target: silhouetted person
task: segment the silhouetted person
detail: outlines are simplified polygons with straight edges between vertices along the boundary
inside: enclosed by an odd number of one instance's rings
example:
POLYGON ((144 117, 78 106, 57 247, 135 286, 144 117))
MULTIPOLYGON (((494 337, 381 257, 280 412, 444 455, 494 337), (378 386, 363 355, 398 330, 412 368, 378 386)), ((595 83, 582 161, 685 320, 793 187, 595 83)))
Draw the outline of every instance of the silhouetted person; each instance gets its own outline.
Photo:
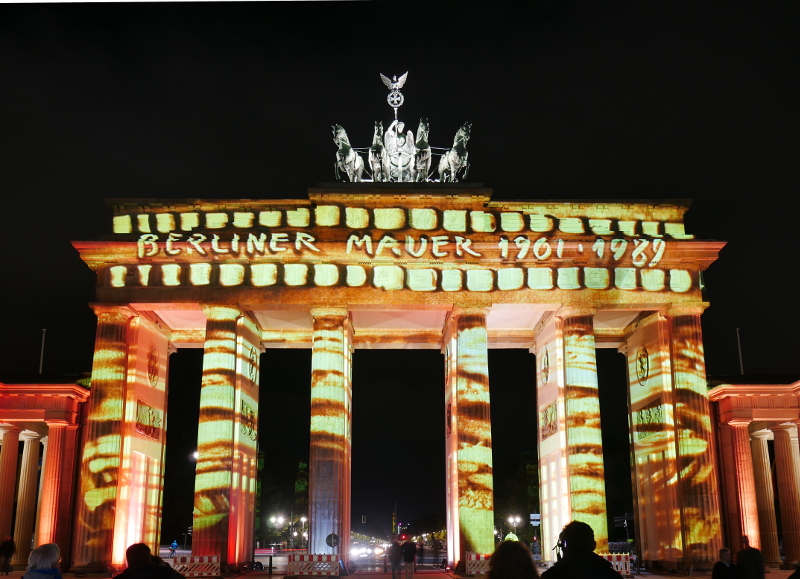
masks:
POLYGON ((181 579, 183 576, 168 565, 160 565, 156 563, 151 555, 151 550, 146 544, 140 543, 130 545, 126 551, 127 568, 116 578, 125 579, 181 579))
POLYGON ((489 561, 488 579, 535 579, 539 577, 538 573, 533 562, 531 553, 523 543, 511 540, 507 540, 499 543, 489 561))
POLYGON ((563 551, 563 556, 549 569, 542 574, 542 579, 620 579, 621 575, 614 570, 610 562, 594 553, 596 545, 592 528, 586 523, 578 521, 572 521, 564 527, 559 537, 559 542, 563 551))
POLYGON ((400 571, 400 567, 402 559, 402 549, 400 545, 397 541, 393 541, 388 550, 388 555, 392 571, 392 579, 399 579, 400 571))
POLYGON ((58 545, 53 543, 47 543, 39 546, 32 550, 28 558, 28 565, 26 573, 23 575, 23 579, 62 579, 58 565, 61 559, 58 545))
POLYGON ((738 576, 736 567, 732 562, 732 554, 730 550, 731 549, 723 548, 719 550, 719 559, 712 568, 712 579, 737 579, 738 576))
POLYGON ((789 579, 800 579, 800 562, 796 561, 792 561, 791 564, 794 568, 794 572, 786 578, 789 579))
POLYGON ((765 569, 762 555, 758 549, 751 547, 747 536, 742 536, 742 542, 743 548, 737 553, 736 562, 739 579, 764 579, 765 575, 765 569))
POLYGON ((425 543, 420 543, 419 548, 418 557, 417 561, 419 565, 423 564, 424 544, 425 543))
POLYGON ((0 572, 3 572, 7 576, 12 569, 11 566, 11 560, 15 552, 15 545, 11 536, 6 536, 0 546, 0 572))
POLYGON ((414 542, 408 540, 401 546, 404 565, 404 573, 405 579, 412 579, 414 571, 414 563, 417 550, 414 542))

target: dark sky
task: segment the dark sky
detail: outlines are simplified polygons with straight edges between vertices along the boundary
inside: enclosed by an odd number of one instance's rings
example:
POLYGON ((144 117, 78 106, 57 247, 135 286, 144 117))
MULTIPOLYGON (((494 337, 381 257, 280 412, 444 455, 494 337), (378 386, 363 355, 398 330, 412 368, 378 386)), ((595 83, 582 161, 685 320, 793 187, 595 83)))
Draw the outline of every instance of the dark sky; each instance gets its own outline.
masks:
MULTIPOLYGON (((421 115, 430 118, 432 145, 447 146, 460 123, 473 122, 470 179, 494 188, 494 199, 694 199, 686 229, 700 238, 730 242, 704 277, 710 306, 703 320, 709 374, 738 374, 735 328, 741 328, 745 372, 800 375, 797 294, 798 159, 800 51, 796 2, 532 2, 525 13, 506 3, 325 3, 0 5, 0 189, 3 201, 1 291, 6 305, 0 335, 0 369, 5 373, 37 371, 42 328, 47 328, 46 373, 90 370, 95 318, 87 306, 93 296, 93 276, 68 242, 95 239, 111 231, 103 197, 304 198, 308 187, 331 180, 335 154, 330 125, 343 124, 355 145, 368 146, 373 122, 392 118, 379 72, 389 75, 410 71, 401 115, 413 128, 421 115)), ((402 519, 443 511, 442 362, 437 352, 357 352, 355 356, 354 509, 384 522, 396 499, 402 519)), ((308 352, 265 353, 261 441, 290 463, 307 450, 308 352)), ((533 357, 522 352, 492 352, 491 367, 496 465, 534 447, 533 357)), ((173 356, 173 389, 191 406, 200 372, 196 351, 173 356)), ((611 372, 609 388, 625 386, 621 370, 611 372)), ((176 443, 191 446, 192 432, 176 443)), ((170 432, 185 428, 171 421, 170 432)))

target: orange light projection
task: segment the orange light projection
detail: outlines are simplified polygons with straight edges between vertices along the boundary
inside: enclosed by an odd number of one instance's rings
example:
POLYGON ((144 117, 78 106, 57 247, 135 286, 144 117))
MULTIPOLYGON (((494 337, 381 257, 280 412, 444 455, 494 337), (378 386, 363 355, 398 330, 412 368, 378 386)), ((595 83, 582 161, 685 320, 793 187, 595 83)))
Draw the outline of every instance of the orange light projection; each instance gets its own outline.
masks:
POLYGON ((113 236, 103 241, 74 243, 84 261, 98 273, 97 300, 110 305, 99 309, 92 396, 81 474, 76 559, 85 568, 120 558, 134 538, 156 541, 154 518, 160 514, 164 429, 157 426, 160 411, 168 422, 158 371, 165 371, 168 345, 204 347, 194 511, 194 555, 220 556, 230 568, 251 558, 260 347, 312 347, 309 519, 311 553, 349 555, 352 398, 351 365, 353 347, 441 347, 447 364, 445 389, 448 556, 453 563, 467 553, 493 551, 493 480, 487 348, 528 347, 537 359, 542 541, 552 547, 562 526, 574 518, 592 525, 601 551, 608 540, 595 347, 616 347, 627 352, 638 531, 645 561, 712 561, 719 546, 720 519, 697 306, 703 305, 699 274, 715 260, 724 243, 699 241, 683 229, 687 202, 491 201, 491 190, 478 187, 382 190, 365 188, 311 189, 308 200, 112 200, 113 236), (375 326, 353 329, 350 311, 449 311, 449 323, 397 328, 375 326), (295 316, 302 324, 268 326, 266 320, 295 316), (138 310, 142 319, 161 319, 161 324, 132 320, 138 310), (527 312, 516 320, 511 311, 527 312))
POLYGON ((237 308, 229 306, 207 306, 203 309, 207 319, 198 433, 198 456, 196 470, 193 533, 193 555, 222 556, 222 563, 234 567, 250 558, 252 523, 254 509, 256 456, 255 415, 258 405, 258 365, 259 339, 254 324, 237 308))
POLYGON ((604 469, 593 320, 594 310, 568 309, 557 314, 563 321, 566 426, 567 458, 572 519, 588 523, 593 528, 598 552, 606 552, 608 540, 604 469))
POLYGON ((494 549, 494 526, 493 473, 488 369, 488 347, 485 310, 455 308, 451 314, 446 352, 446 433, 448 516, 448 556, 450 561, 464 560, 466 552, 489 553, 494 549))

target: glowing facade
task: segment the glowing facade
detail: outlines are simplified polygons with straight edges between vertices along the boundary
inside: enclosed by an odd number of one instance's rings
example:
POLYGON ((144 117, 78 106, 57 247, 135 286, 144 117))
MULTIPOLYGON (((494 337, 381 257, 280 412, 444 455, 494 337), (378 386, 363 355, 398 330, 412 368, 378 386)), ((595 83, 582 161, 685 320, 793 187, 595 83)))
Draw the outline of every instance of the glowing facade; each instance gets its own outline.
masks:
POLYGON ((174 347, 204 348, 193 547, 196 555, 218 555, 232 568, 251 558, 259 361, 262 349, 312 348, 309 542, 313 552, 348 555, 352 405, 351 364, 353 348, 434 348, 443 351, 447 374, 444 386, 449 560, 463 560, 465 551, 490 552, 494 517, 488 348, 523 348, 537 356, 537 377, 520 377, 521 387, 538 388, 543 545, 553 545, 561 526, 573 518, 591 523, 602 547, 607 541, 604 473, 595 348, 619 348, 628 358, 632 445, 641 541, 646 559, 676 562, 714 560, 721 536, 715 457, 705 385, 699 315, 703 307, 699 274, 715 260, 723 243, 697 241, 683 230, 684 202, 597 203, 550 201, 491 202, 489 190, 464 186, 383 187, 367 184, 310 190, 308 200, 112 200, 113 235, 103 241, 74 243, 84 261, 97 272, 98 329, 89 422, 85 432, 75 544, 76 569, 121 563, 125 546, 141 539, 155 546, 162 484, 167 360, 174 347))

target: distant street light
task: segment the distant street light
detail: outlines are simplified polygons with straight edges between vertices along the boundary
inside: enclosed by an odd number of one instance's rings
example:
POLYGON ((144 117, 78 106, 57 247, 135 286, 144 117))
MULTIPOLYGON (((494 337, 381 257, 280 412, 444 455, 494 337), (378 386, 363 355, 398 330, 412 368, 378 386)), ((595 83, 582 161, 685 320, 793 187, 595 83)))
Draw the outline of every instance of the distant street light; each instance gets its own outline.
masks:
POLYGON ((514 534, 516 535, 517 530, 517 526, 522 522, 522 519, 518 516, 510 516, 508 519, 509 524, 513 526, 514 528, 514 534))

